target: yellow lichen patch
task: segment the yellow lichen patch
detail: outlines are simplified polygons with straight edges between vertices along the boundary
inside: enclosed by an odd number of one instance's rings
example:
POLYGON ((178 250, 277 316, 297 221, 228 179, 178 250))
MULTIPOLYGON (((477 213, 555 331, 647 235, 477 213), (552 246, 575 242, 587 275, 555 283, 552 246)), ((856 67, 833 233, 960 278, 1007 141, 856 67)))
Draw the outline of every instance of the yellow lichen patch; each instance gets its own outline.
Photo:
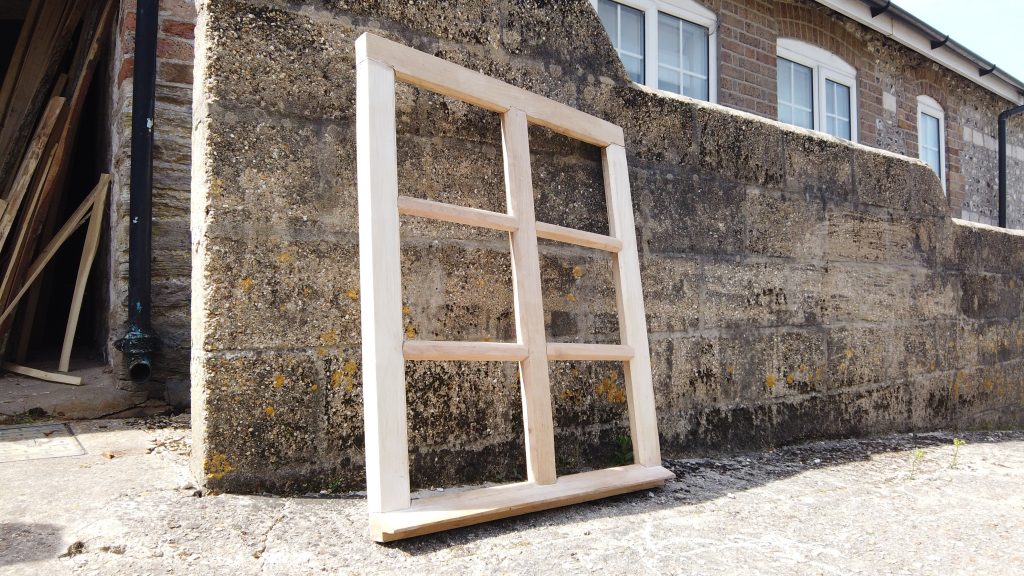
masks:
POLYGON ((576 302, 577 298, 576 297, 573 293, 568 293, 566 296, 566 300, 570 302, 576 302))
POLYGON ((302 289, 302 291, 304 295, 308 295, 311 294, 312 291, 310 287, 306 286, 305 285, 302 289))
POLYGON ((273 417, 275 413, 275 410, 273 406, 268 406, 264 408, 264 413, 268 416, 273 417))
POLYGON ((596 388, 596 393, 600 396, 604 397, 609 402, 615 404, 620 404, 625 403, 626 399, 624 389, 618 385, 619 373, 617 370, 612 370, 599 382, 596 388))
POLYGON ((282 388, 285 382, 285 377, 281 374, 275 374, 273 381, 273 386, 276 390, 282 388))
POLYGON ((283 264, 287 264, 291 263, 294 259, 292 255, 286 251, 278 254, 276 258, 279 263, 283 264))
POLYGON ((411 315, 411 310, 408 304, 404 304, 402 310, 402 314, 405 315, 411 315))
POLYGON ((354 289, 350 289, 345 292, 345 295, 350 299, 356 302, 359 298, 359 294, 358 290, 354 289))
POLYGON ((318 390, 319 386, 317 383, 314 383, 310 385, 310 390, 314 392, 318 390))
POLYGON ((417 336, 417 332, 412 323, 409 323, 406 327, 405 331, 405 335, 407 339, 413 339, 417 336))
POLYGON ((324 332, 320 334, 319 338, 322 344, 328 346, 332 346, 338 344, 339 338, 337 331, 332 329, 324 332))
POLYGON ((233 468, 225 454, 214 452, 208 458, 204 460, 204 468, 206 472, 206 478, 213 480, 218 480, 235 469, 233 468))
POLYGON ((852 350, 848 349, 845 352, 845 357, 848 359, 852 358, 854 354, 852 350))
POLYGON ((579 391, 575 390, 565 390, 559 393, 559 398, 564 401, 572 404, 577 406, 582 405, 583 401, 583 395, 579 391))
POLYGON ((340 371, 334 371, 331 376, 330 388, 337 389, 344 381, 346 391, 351 392, 355 383, 355 375, 359 366, 353 360, 347 360, 340 371))
POLYGON ((776 378, 774 374, 767 374, 765 382, 767 389, 773 389, 776 384, 776 378))
POLYGON ((242 290, 248 292, 253 288, 254 284, 254 280, 250 277, 247 276, 240 281, 240 286, 242 290))
POLYGON ((731 366, 727 366, 726 371, 728 376, 732 376, 734 372, 734 367, 730 365, 731 366))
POLYGON ((793 373, 790 373, 786 375, 786 383, 787 385, 791 385, 793 384, 795 379, 793 373))
POLYGON ((572 274, 575 279, 580 279, 585 273, 584 269, 581 266, 577 265, 572 268, 572 274))
POLYGON ((322 357, 326 356, 328 354, 328 350, 324 347, 318 347, 317 350, 317 354, 322 357))

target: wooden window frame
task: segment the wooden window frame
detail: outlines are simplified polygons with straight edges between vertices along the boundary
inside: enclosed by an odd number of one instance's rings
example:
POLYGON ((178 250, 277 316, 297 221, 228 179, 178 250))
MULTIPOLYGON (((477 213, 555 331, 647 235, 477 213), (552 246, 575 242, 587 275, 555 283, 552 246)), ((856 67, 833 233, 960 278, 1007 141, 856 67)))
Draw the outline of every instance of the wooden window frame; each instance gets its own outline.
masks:
POLYGON ((368 504, 371 536, 378 541, 388 541, 662 485, 673 474, 662 468, 638 255, 622 128, 530 92, 366 32, 356 42, 357 78, 357 145, 364 408, 368 504), (412 360, 519 361, 526 435, 527 481, 414 500, 410 492, 404 362, 412 360), (516 343, 406 341, 402 323, 399 214, 431 218, 510 232, 517 336, 516 343), (395 89, 397 80, 501 114, 507 205, 506 214, 398 196, 395 89), (549 360, 613 360, 624 361, 628 412, 635 464, 559 477, 555 473, 554 434, 547 365, 549 360), (621 340, 619 345, 546 343, 537 237, 608 251, 612 255, 621 340), (528 132, 530 122, 601 148, 610 233, 606 236, 535 221, 528 132))

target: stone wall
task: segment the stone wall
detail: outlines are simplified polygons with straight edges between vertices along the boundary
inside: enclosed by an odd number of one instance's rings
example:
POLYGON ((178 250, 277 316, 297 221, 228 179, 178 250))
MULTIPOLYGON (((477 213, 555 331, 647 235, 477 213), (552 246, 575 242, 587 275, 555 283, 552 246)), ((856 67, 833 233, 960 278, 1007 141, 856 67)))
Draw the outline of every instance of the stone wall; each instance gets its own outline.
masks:
MULTIPOLYGON (((162 351, 154 357, 151 393, 176 405, 188 407, 189 401, 190 297, 191 254, 189 234, 193 36, 196 13, 194 0, 161 0, 159 13, 158 58, 154 127, 152 317, 154 331, 161 341, 162 351)), ((127 328, 128 240, 132 91, 134 66, 135 0, 123 0, 120 5, 111 62, 112 96, 111 100, 112 184, 109 220, 111 237, 107 348, 107 353, 122 379, 128 379, 121 354, 113 346, 113 342, 125 334, 127 328)))
MULTIPOLYGON (((997 114, 1015 105, 904 46, 812 0, 786 0, 775 2, 756 0, 699 0, 719 16, 719 103, 770 118, 776 118, 776 38, 793 38, 824 48, 843 59, 857 70, 858 142, 914 157, 918 155, 917 96, 926 94, 941 104, 945 114, 948 205, 951 215, 989 224, 998 223, 997 138, 997 114)), ((1024 119, 1016 118, 1010 130, 1008 210, 1008 226, 1016 228, 1024 227, 1024 119)))
MULTIPOLYGON (((209 489, 235 491, 357 488, 363 481, 363 463, 355 163, 354 40, 368 30, 520 86, 621 125, 626 133, 663 448, 668 456, 777 445, 804 439, 936 428, 1019 426, 1024 420, 1024 327, 1021 323, 1024 235, 950 220, 939 181, 924 164, 713 105, 657 95, 629 83, 588 2, 465 2, 457 11, 410 2, 309 2, 284 8, 267 1, 213 0, 201 4, 198 27, 193 147, 193 426, 195 473, 209 489)), ((412 475, 416 487, 524 477, 520 400, 514 363, 407 363, 412 475)), ((513 340, 514 332, 507 238, 488 231, 403 218, 403 290, 407 338, 513 340)), ((495 210, 504 210, 500 139, 496 115, 404 86, 397 92, 400 193, 495 210)), ((559 473, 608 465, 629 457, 621 369, 614 363, 557 362, 551 365, 559 473)), ((547 337, 556 341, 615 342, 618 334, 608 258, 587 249, 541 242, 547 337)), ((538 219, 598 232, 607 230, 597 150, 534 127, 531 134, 538 219)))

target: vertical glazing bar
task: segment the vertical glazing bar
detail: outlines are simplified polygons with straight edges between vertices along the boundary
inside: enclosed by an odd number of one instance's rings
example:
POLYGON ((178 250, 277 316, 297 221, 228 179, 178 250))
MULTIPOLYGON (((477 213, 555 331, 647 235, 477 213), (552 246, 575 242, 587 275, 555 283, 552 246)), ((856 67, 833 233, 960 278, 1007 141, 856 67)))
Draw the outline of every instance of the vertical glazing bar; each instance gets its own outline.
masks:
POLYGON ((626 363, 625 377, 631 434, 635 463, 647 466, 660 466, 661 462, 646 322, 640 275, 640 270, 626 157, 624 147, 612 144, 606 147, 602 152, 610 235, 622 242, 622 250, 614 255, 613 277, 615 282, 621 343, 634 349, 634 358, 626 363))
POLYGON ((510 233, 515 310, 517 326, 517 341, 528 348, 528 358, 520 363, 520 372, 526 442, 528 480, 540 484, 553 484, 556 479, 554 451, 554 436, 540 275, 529 149, 527 116, 522 110, 510 109, 502 116, 502 128, 507 205, 509 212, 518 221, 518 230, 510 233))
POLYGON ((363 379, 364 383, 364 410, 368 505, 371 513, 394 511, 410 507, 410 496, 402 320, 395 105, 395 76, 393 68, 367 58, 365 40, 364 36, 357 41, 357 158, 363 379))

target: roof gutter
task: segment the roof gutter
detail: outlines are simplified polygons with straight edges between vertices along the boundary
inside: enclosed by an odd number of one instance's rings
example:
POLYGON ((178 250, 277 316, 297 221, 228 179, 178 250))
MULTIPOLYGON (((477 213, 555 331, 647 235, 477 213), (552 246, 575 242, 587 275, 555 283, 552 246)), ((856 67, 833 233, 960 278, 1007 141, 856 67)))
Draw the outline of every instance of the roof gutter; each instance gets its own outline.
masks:
POLYGON ((818 0, 819 3, 893 39, 1015 104, 1024 104, 1024 83, 933 27, 888 0, 818 0))

